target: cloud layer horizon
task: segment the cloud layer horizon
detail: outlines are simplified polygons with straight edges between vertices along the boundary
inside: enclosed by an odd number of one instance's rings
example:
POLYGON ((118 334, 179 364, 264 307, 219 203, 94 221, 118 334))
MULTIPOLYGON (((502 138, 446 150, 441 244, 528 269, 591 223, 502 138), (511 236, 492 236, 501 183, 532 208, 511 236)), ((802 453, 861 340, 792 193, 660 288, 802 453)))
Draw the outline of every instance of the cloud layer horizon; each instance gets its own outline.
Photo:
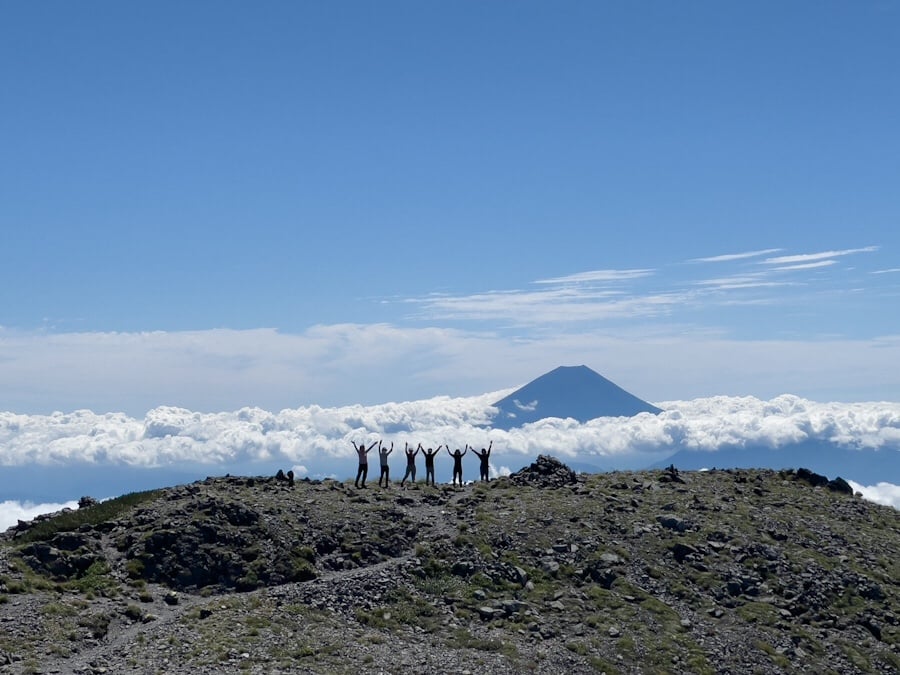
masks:
POLYGON ((857 450, 900 450, 900 402, 820 403, 785 394, 766 401, 751 397, 720 396, 658 403, 663 410, 659 415, 643 414, 627 418, 599 417, 583 424, 571 419, 549 418, 507 431, 487 427, 495 410, 490 404, 513 390, 504 390, 473 397, 437 397, 418 401, 325 408, 316 405, 272 412, 250 406, 229 412, 204 413, 166 405, 151 409, 142 420, 122 413, 96 413, 86 410, 37 416, 0 411, 0 466, 55 465, 78 462, 146 467, 170 466, 185 462, 207 464, 280 460, 315 467, 317 460, 353 457, 352 441, 383 440, 435 446, 448 443, 477 446, 493 441, 496 453, 527 456, 542 452, 576 460, 612 460, 671 454, 683 449, 713 452, 722 448, 754 446, 776 449, 792 444, 815 441, 857 450))
MULTIPOLYGON (((101 467, 168 468, 191 464, 207 466, 211 475, 228 466, 280 463, 297 471, 298 475, 333 475, 336 466, 351 472, 356 462, 351 442, 392 441, 401 451, 405 442, 434 446, 449 444, 482 447, 493 441, 494 474, 509 472, 508 466, 542 453, 555 455, 568 462, 607 467, 637 468, 684 449, 710 453, 710 464, 715 465, 715 452, 721 448, 764 447, 774 450, 809 441, 861 451, 900 452, 900 402, 819 403, 788 394, 765 400, 749 397, 720 396, 683 401, 660 402, 661 415, 643 414, 628 418, 598 418, 583 424, 571 419, 550 418, 507 431, 487 427, 494 410, 490 405, 512 389, 471 397, 438 397, 417 401, 329 408, 310 406, 273 412, 249 407, 229 412, 205 413, 169 406, 156 407, 141 419, 118 413, 96 413, 86 410, 37 416, 0 411, 0 467, 101 467)), ((7 499, 0 493, 0 530, 38 514, 73 506, 70 502, 40 503, 7 499)), ((900 479, 885 475, 886 481, 870 486, 851 481, 854 489, 873 502, 900 507, 900 479)), ((402 453, 396 452, 393 463, 402 463, 402 453)))

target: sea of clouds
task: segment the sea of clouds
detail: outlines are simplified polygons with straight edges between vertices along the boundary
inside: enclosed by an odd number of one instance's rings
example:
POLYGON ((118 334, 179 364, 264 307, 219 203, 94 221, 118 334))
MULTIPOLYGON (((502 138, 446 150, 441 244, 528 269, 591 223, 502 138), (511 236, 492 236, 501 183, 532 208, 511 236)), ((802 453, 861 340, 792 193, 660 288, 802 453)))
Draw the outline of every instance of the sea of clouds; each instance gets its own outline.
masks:
MULTIPOLYGON (((718 448, 752 446, 775 449, 812 440, 854 449, 898 451, 900 447, 900 402, 818 403, 787 394, 766 401, 751 397, 715 397, 657 403, 665 411, 658 415, 643 414, 628 418, 598 418, 585 423, 553 418, 507 431, 487 427, 495 410, 489 405, 512 391, 506 390, 473 397, 439 397, 419 401, 327 408, 312 406, 274 412, 246 407, 232 412, 202 413, 174 407, 156 407, 140 419, 120 413, 96 413, 86 410, 40 416, 0 412, 0 466, 108 465, 151 468, 195 464, 208 465, 210 475, 219 467, 278 461, 297 470, 298 475, 328 475, 335 465, 346 466, 348 475, 356 461, 351 442, 393 441, 401 452, 404 443, 483 447, 493 441, 494 459, 510 465, 541 453, 556 455, 565 461, 628 468, 643 466, 686 448, 714 453, 718 448)), ((900 486, 884 483, 871 486, 853 485, 868 498, 900 508, 900 486)), ((0 527, 48 505, 25 505, 19 502, 0 501, 0 527)), ((509 467, 497 464, 494 472, 507 473, 509 467)), ((403 463, 399 452, 395 463, 403 463)))

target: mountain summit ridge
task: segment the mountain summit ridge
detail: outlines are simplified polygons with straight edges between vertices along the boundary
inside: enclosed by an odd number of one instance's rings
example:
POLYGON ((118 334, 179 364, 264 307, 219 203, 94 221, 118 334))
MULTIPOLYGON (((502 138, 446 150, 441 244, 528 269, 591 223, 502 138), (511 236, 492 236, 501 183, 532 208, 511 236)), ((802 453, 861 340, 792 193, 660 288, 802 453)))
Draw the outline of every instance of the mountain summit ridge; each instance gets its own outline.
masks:
POLYGON ((491 423, 494 428, 507 430, 550 417, 575 419, 582 423, 598 417, 629 417, 645 412, 656 414, 663 412, 659 408, 635 396, 585 365, 572 366, 560 366, 540 376, 493 404, 499 410, 491 423))
POLYGON ((449 485, 356 489, 350 481, 286 480, 277 476, 222 476, 104 501, 84 499, 81 507, 20 524, 0 536, 0 673, 165 673, 173 675, 448 673, 563 675, 670 673, 801 673, 882 674, 900 672, 900 512, 855 498, 846 483, 804 470, 618 471, 587 476, 551 456, 540 455, 534 463, 507 477, 458 488, 449 485))

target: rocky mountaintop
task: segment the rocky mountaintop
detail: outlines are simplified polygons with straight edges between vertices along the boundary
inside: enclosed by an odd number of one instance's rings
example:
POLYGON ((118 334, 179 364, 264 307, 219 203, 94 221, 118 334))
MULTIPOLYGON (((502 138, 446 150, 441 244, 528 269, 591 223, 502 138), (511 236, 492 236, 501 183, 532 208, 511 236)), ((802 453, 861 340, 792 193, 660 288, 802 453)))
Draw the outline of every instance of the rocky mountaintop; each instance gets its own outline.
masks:
POLYGON ((21 524, 0 536, 0 673, 580 673, 897 673, 900 665, 900 512, 855 498, 845 483, 806 471, 734 470, 701 472, 655 471, 578 475, 552 457, 543 457, 508 478, 462 487, 355 488, 342 482, 225 476, 99 503, 84 498, 82 508, 21 524))

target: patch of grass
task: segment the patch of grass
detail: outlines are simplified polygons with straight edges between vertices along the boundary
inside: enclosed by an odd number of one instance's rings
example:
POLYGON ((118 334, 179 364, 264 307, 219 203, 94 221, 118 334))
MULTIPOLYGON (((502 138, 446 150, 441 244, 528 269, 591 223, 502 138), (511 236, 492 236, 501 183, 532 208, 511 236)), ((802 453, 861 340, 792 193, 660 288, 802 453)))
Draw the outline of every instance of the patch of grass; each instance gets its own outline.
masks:
POLYGON ((773 663, 781 668, 788 669, 791 667, 790 660, 782 654, 778 653, 775 647, 768 643, 761 640, 754 641, 754 646, 765 654, 767 654, 773 663))
POLYGON ((105 613, 95 613, 81 616, 78 620, 78 625, 89 630, 93 638, 98 639, 103 638, 107 634, 109 625, 111 621, 111 617, 105 613))
POLYGON ((620 671, 617 667, 604 659, 592 655, 589 659, 589 663, 592 669, 601 673, 606 673, 606 675, 619 675, 620 671))
POLYGON ((70 605, 65 603, 50 603, 43 606, 40 611, 43 615, 54 617, 70 617, 77 614, 78 610, 70 605))
POLYGON ((66 583, 65 586, 70 589, 79 591, 85 594, 97 594, 107 597, 112 597, 118 594, 119 583, 111 576, 111 570, 108 564, 104 561, 96 561, 90 565, 83 575, 66 583))
POLYGON ((871 672, 871 664, 867 656, 856 647, 858 646, 846 641, 840 641, 839 644, 844 653, 856 668, 865 672, 871 672))
POLYGON ((13 594, 24 594, 29 592, 30 590, 28 586, 24 581, 16 580, 9 580, 6 585, 8 593, 13 594))
POLYGON ((434 606, 420 598, 416 597, 401 589, 397 589, 388 594, 385 606, 368 611, 359 609, 356 613, 357 620, 364 625, 374 628, 385 629, 395 629, 401 625, 416 626, 428 632, 437 632, 441 627, 439 615, 434 606))
POLYGON ((473 635, 465 628, 456 628, 447 642, 452 646, 458 648, 465 648, 491 652, 505 653, 508 656, 515 656, 517 652, 514 645, 505 643, 501 640, 497 639, 477 637, 473 635))
POLYGON ((570 641, 565 644, 565 647, 570 651, 574 653, 582 656, 586 656, 589 652, 589 648, 584 642, 574 641, 570 641))
POLYGON ((139 606, 131 604, 126 607, 124 611, 124 615, 129 619, 135 621, 140 621, 143 617, 143 610, 139 606))
POLYGON ((737 614, 745 621, 752 624, 757 624, 767 626, 774 626, 780 618, 777 611, 773 605, 767 603, 755 602, 749 602, 737 608, 737 614))
POLYGON ((622 635, 616 643, 617 649, 621 652, 626 659, 633 661, 636 657, 637 652, 634 639, 628 635, 622 635))

